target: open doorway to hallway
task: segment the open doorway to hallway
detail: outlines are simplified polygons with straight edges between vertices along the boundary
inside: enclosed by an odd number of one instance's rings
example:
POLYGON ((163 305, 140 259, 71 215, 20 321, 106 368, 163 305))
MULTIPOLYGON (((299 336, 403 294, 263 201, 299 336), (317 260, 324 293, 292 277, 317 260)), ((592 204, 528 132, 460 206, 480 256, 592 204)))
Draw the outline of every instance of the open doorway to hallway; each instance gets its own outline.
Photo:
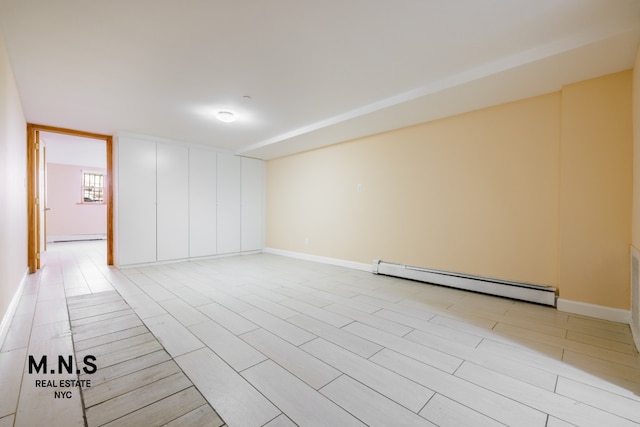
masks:
POLYGON ((28 250, 29 272, 34 273, 46 263, 46 241, 65 241, 92 238, 106 237, 106 265, 113 265, 113 229, 112 136, 28 123, 27 128, 28 196, 28 250), (48 190, 53 184, 55 190, 52 202, 56 207, 50 205, 48 190), (47 153, 47 142, 54 151, 47 153), (54 184, 49 174, 53 170, 54 184), (53 228, 49 220, 54 215, 53 228))
POLYGON ((105 196, 107 192, 106 167, 106 144, 104 140, 41 131, 40 137, 41 147, 46 153, 44 185, 44 201, 45 207, 41 232, 46 243, 92 240, 104 241, 106 247, 107 231, 107 209, 105 196))

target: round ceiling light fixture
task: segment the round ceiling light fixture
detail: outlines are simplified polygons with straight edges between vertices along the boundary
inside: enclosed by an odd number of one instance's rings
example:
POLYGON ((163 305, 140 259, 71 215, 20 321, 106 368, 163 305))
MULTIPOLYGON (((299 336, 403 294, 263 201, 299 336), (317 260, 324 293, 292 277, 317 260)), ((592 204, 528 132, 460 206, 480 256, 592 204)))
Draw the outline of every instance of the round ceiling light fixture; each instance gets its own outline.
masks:
POLYGON ((223 122, 226 123, 230 123, 235 121, 237 117, 236 116, 233 112, 226 110, 221 110, 216 113, 215 116, 218 120, 223 122))

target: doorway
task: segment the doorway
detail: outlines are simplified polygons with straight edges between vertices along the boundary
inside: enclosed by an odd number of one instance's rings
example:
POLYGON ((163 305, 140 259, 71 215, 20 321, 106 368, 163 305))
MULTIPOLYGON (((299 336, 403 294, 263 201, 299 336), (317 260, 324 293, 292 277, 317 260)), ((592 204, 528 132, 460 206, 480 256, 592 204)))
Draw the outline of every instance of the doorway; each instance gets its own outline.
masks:
POLYGON ((103 202, 106 206, 106 238, 107 242, 106 259, 107 265, 113 265, 113 182, 112 178, 113 174, 112 136, 35 124, 27 124, 28 199, 28 252, 29 272, 34 273, 44 266, 44 256, 46 247, 45 224, 46 211, 45 168, 46 164, 45 155, 45 147, 41 140, 41 133, 65 135, 104 141, 106 153, 106 168, 104 176, 104 187, 103 202))

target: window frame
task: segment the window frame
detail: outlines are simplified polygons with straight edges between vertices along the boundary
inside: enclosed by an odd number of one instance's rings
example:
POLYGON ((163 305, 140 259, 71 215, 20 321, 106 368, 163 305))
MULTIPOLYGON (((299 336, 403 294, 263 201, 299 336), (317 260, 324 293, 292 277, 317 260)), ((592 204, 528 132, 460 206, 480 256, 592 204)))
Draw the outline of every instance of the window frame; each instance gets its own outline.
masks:
POLYGON ((80 200, 80 204, 94 205, 101 204, 105 204, 106 185, 106 174, 104 171, 88 170, 82 170, 81 173, 80 200), (100 177, 100 186, 85 186, 85 176, 90 174, 91 176, 100 177), (85 197, 86 191, 90 192, 89 194, 95 195, 95 192, 98 191, 100 196, 100 200, 91 201, 87 201, 85 197))

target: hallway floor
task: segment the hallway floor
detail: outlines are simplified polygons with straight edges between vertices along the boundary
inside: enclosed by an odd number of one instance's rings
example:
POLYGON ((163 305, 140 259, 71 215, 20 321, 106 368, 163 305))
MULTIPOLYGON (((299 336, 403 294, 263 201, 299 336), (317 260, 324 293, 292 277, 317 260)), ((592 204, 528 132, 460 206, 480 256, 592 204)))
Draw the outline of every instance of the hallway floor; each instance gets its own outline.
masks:
POLYGON ((376 275, 370 273, 265 254, 231 257, 117 270, 105 265, 104 242, 50 244, 45 267, 39 273, 29 276, 0 355, 0 426, 80 425, 202 425, 259 426, 317 425, 566 426, 640 426, 640 361, 628 326, 564 313, 552 308, 376 275), (92 380, 90 386, 63 388, 41 386, 56 380, 92 380), (74 355, 76 373, 68 374, 58 363, 58 356, 74 355), (47 354, 47 373, 38 371, 28 356, 37 363, 47 354), (69 398, 55 393, 70 390, 69 398))

